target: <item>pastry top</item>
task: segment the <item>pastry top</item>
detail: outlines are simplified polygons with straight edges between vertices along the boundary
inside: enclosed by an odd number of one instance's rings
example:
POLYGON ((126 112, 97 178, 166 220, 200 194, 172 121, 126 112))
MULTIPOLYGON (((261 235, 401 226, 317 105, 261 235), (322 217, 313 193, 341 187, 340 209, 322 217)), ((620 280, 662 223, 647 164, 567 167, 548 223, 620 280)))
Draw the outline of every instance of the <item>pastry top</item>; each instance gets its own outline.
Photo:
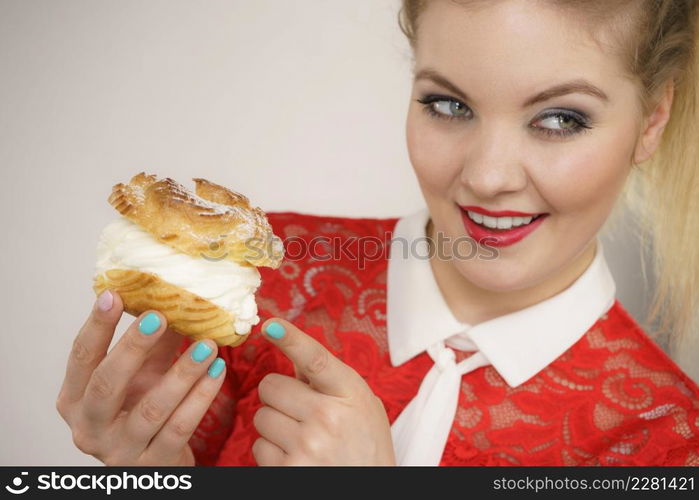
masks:
POLYGON ((159 241, 191 256, 214 261, 229 260, 244 265, 279 268, 284 252, 281 240, 274 234, 265 214, 260 208, 251 206, 247 197, 205 179, 195 178, 195 194, 169 177, 158 181, 156 177, 142 172, 134 175, 128 184, 119 183, 113 186, 109 202, 120 214, 140 226, 159 241))

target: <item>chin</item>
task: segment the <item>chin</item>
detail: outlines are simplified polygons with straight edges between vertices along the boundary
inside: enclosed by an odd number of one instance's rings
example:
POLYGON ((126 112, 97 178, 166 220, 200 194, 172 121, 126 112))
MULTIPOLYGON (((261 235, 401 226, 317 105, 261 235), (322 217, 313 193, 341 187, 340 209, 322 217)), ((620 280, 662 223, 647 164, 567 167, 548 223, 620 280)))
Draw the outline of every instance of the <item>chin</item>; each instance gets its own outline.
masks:
POLYGON ((493 292, 503 292, 514 291, 529 288, 535 284, 530 275, 521 272, 521 265, 515 266, 519 269, 514 269, 497 260, 485 261, 481 259, 475 259, 463 263, 457 264, 457 268, 464 278, 479 288, 493 292))

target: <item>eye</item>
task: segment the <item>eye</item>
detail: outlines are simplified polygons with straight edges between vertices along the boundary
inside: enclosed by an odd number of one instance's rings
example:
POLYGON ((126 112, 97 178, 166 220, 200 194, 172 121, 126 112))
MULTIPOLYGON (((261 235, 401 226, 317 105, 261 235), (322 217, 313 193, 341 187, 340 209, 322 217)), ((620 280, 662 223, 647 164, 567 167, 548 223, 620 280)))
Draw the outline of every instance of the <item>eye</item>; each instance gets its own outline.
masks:
POLYGON ((552 110, 547 112, 534 123, 544 123, 548 125, 543 127, 537 126, 533 126, 534 129, 549 136, 553 136, 564 137, 579 133, 584 132, 591 128, 589 119, 584 114, 570 110, 552 110), (558 128, 550 128, 552 126, 558 128))
MULTIPOLYGON (((554 109, 548 111, 538 118, 535 123, 543 123, 547 126, 532 126, 536 131, 550 137, 557 137, 561 138, 571 136, 591 129, 590 120, 585 114, 574 110, 554 109)), ((425 112, 431 117, 441 120, 451 121, 455 119, 463 121, 471 120, 472 114, 470 108, 460 101, 447 96, 437 95, 428 95, 423 98, 415 100, 422 105, 425 112)))
POLYGON ((431 95, 421 99, 417 99, 417 102, 423 105, 423 109, 431 116, 440 119, 450 120, 457 119, 463 120, 468 119, 469 109, 466 105, 459 101, 445 96, 431 95))

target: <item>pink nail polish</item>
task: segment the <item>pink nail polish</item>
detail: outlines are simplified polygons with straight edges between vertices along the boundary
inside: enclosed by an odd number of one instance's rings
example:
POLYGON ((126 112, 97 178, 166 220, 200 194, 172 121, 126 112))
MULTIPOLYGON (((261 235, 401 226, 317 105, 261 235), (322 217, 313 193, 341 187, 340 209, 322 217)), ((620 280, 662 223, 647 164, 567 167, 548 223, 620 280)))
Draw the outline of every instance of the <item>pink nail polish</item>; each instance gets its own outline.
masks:
POLYGON ((99 309, 104 312, 110 310, 113 304, 113 295, 109 290, 105 290, 98 298, 97 303, 99 309))

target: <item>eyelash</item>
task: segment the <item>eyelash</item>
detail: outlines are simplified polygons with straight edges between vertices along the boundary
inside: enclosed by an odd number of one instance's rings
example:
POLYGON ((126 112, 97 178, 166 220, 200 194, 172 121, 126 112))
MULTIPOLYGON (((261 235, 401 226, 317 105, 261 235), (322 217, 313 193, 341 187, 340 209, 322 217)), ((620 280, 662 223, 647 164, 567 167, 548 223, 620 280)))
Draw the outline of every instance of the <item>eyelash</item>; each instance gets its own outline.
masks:
MULTIPOLYGON (((550 137, 556 137, 563 138, 568 137, 585 132, 592 128, 590 124, 590 120, 585 114, 572 110, 568 111, 564 110, 552 110, 543 114, 537 121, 555 117, 562 117, 567 120, 572 120, 577 124, 576 128, 569 130, 563 129, 559 130, 537 127, 533 127, 538 131, 550 137)), ((432 105, 437 102, 451 102, 458 103, 468 108, 466 105, 455 99, 449 97, 436 95, 429 95, 416 101, 423 105, 423 110, 430 116, 437 119, 449 121, 456 119, 459 120, 467 120, 467 118, 446 115, 435 110, 432 105)))

